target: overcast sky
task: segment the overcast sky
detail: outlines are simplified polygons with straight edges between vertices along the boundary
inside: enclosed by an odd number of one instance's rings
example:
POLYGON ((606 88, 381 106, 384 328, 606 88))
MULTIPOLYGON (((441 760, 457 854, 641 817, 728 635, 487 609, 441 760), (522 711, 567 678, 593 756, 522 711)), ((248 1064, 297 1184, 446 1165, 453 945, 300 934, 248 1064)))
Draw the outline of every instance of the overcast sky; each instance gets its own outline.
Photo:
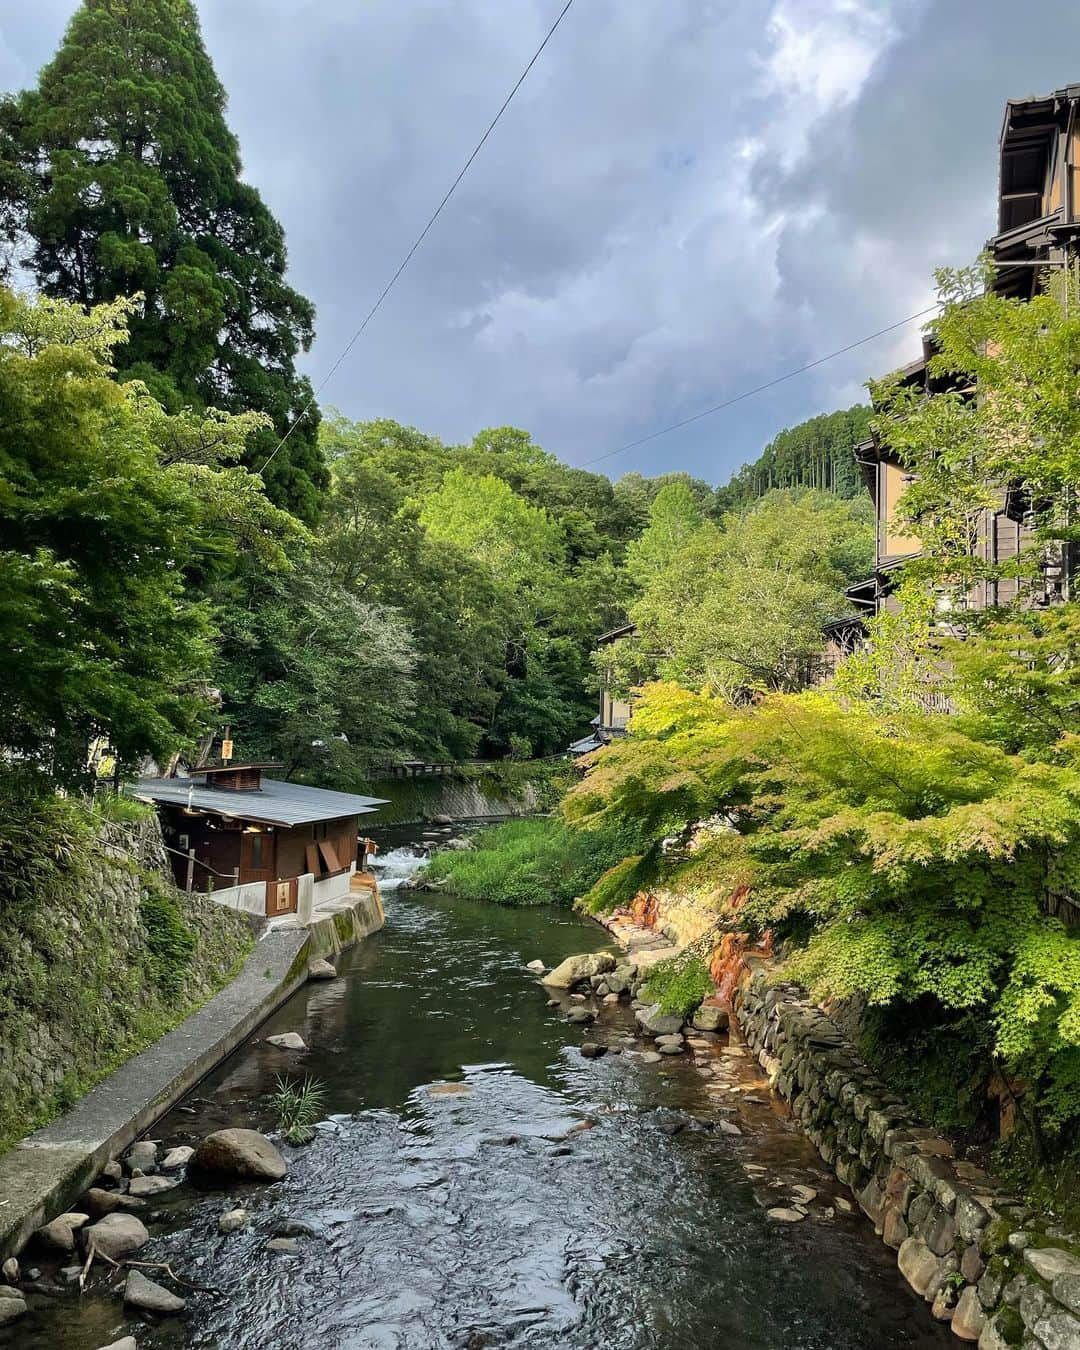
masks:
MULTIPOLYGON (((1080 81, 1080 6, 1073 0, 1042 0, 1022 10, 1004 0, 578 0, 411 266, 321 398, 356 418, 390 416, 455 442, 488 425, 518 424, 565 460, 578 464, 792 369, 921 309, 932 300, 932 268, 970 261, 993 228, 996 146, 1004 100, 1080 81)), ((317 383, 338 355, 560 10, 562 0, 202 0, 204 38, 226 90, 247 173, 286 227, 293 283, 316 302, 318 338, 307 365, 317 383)), ((864 380, 917 353, 914 324, 770 392, 599 466, 611 474, 683 469, 720 483, 786 425, 857 400, 864 380)), ((52 53, 75 6, 73 0, 35 0, 0 18, 0 87, 24 88, 52 53)))

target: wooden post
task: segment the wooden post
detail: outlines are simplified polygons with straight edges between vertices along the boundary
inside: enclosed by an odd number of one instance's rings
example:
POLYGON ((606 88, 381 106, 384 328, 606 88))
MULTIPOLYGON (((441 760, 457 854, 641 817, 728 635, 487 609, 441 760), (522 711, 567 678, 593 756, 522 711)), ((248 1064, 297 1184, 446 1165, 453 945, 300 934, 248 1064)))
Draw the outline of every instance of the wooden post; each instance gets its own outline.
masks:
POLYGON ((187 854, 186 891, 190 893, 193 888, 195 857, 195 848, 189 847, 187 854))

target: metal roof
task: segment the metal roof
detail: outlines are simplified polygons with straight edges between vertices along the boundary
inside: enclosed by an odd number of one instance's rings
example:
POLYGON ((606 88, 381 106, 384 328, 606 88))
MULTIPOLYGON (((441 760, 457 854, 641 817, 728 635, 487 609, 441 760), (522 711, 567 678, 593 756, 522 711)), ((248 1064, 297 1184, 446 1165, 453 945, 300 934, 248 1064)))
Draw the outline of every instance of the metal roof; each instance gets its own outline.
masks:
POLYGON ((387 800, 317 788, 264 777, 258 790, 236 790, 211 787, 190 778, 141 778, 126 789, 134 796, 155 802, 211 812, 229 818, 283 826, 294 826, 373 812, 387 800))

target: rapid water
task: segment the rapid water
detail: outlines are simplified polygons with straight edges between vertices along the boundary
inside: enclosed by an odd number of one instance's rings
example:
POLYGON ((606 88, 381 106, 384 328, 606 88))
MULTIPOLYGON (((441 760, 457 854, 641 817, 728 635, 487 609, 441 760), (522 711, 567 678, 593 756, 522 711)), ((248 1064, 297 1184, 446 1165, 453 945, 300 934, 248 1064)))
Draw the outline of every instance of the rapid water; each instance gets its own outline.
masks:
MULTIPOLYGON (((386 887, 387 928, 341 959, 339 980, 308 986, 152 1131, 171 1146, 227 1125, 274 1126, 268 1098, 279 1075, 313 1075, 326 1085, 325 1117, 311 1146, 285 1150, 291 1171, 282 1184, 209 1190, 186 1184, 162 1197, 149 1216, 153 1242, 140 1256, 169 1262, 178 1274, 221 1293, 189 1293, 187 1316, 147 1327, 126 1316, 108 1273, 86 1295, 34 1296, 34 1313, 0 1334, 0 1346, 34 1350, 92 1350, 133 1333, 140 1350, 661 1350, 926 1350, 952 1342, 907 1287, 864 1219, 835 1209, 841 1190, 769 1093, 751 1062, 719 1040, 696 1053, 649 1064, 632 1041, 629 1009, 605 1009, 590 1036, 622 1052, 593 1061, 580 1056, 583 1034, 547 1003, 524 963, 606 946, 606 933, 562 911, 512 911, 386 887), (818 1191, 801 1223, 773 1222, 765 1208, 788 1203, 796 1183, 818 1191), (217 1218, 239 1201, 252 1212, 251 1228, 227 1237, 217 1234, 217 1218), (284 1052, 264 1043, 266 1034, 299 1030, 308 1052, 284 1052), (290 1223, 300 1234, 294 1254, 267 1251, 266 1242, 290 1223)), ((413 865, 391 852, 382 858, 387 881, 413 865)))

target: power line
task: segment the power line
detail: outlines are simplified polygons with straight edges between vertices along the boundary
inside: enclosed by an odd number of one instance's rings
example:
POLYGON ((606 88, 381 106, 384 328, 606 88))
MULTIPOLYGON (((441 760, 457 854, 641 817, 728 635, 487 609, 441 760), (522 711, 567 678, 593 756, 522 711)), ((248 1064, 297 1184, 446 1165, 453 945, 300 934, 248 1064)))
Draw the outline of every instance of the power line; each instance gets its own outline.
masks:
POLYGON ((527 64, 433 213, 343 350, 259 470, 261 474, 280 450, 315 403, 322 391, 344 361, 414 256, 524 82, 573 4, 573 0, 567 1, 527 64))
POLYGON ((936 311, 938 307, 934 305, 877 331, 787 373, 755 387, 693 415, 583 462, 578 468, 585 468, 645 444, 712 415, 746 399, 765 391, 936 311))

